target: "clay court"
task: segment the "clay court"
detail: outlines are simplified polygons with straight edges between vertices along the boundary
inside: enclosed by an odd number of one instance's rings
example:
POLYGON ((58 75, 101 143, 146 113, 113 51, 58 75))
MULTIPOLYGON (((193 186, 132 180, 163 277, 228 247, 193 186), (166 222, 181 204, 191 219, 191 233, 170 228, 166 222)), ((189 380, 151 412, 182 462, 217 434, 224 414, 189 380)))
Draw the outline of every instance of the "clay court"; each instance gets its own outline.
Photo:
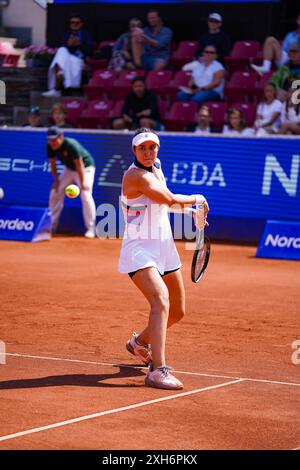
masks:
POLYGON ((6 345, 6 364, 0 365, 0 414, 1 426, 0 449, 300 449, 300 429, 297 423, 300 406, 300 366, 292 363, 292 343, 300 337, 299 325, 300 291, 299 286, 300 264, 296 262, 256 259, 254 247, 213 244, 210 264, 202 281, 197 286, 190 281, 191 251, 187 251, 183 242, 177 244, 183 263, 183 273, 187 295, 187 315, 183 321, 169 330, 166 357, 186 386, 183 391, 175 392, 146 388, 143 383, 146 371, 125 349, 125 343, 133 331, 139 331, 149 317, 147 304, 128 277, 118 273, 117 268, 120 240, 87 240, 83 238, 58 236, 49 242, 30 244, 11 242, 0 242, 1 269, 0 274, 1 305, 0 338, 6 345))

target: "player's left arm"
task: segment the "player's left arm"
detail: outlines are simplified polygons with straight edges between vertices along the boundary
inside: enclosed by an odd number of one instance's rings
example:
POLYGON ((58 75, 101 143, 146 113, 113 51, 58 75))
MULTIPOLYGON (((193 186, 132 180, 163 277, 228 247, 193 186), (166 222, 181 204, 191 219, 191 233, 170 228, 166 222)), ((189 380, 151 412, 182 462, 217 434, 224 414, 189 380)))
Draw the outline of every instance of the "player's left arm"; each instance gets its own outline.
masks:
POLYGON ((88 186, 85 184, 84 167, 83 158, 81 157, 77 157, 79 158, 74 159, 74 163, 76 168, 76 170, 79 175, 81 190, 88 190, 88 186))

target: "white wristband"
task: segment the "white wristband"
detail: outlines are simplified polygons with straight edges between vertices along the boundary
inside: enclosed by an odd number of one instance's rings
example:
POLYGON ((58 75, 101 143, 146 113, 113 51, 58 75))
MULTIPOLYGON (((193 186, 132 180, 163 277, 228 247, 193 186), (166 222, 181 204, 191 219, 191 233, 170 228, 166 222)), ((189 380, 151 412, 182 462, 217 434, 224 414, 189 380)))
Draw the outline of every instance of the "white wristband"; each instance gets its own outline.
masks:
POLYGON ((195 197, 196 203, 196 205, 203 205, 205 203, 207 204, 206 198, 202 195, 201 194, 197 194, 192 196, 195 197))

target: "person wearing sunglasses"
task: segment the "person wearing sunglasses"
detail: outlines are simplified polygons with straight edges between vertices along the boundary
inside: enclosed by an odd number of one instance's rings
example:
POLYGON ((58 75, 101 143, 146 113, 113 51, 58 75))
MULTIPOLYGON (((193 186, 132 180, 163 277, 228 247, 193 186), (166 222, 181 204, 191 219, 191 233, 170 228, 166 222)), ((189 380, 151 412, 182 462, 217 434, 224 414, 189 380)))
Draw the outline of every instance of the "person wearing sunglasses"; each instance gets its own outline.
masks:
POLYGON ((280 101, 284 102, 287 98, 289 90, 293 82, 300 79, 300 44, 296 43, 292 43, 288 51, 288 60, 271 76, 270 82, 276 87, 277 93, 277 97, 280 101))
POLYGON ((66 32, 63 42, 62 47, 59 47, 50 65, 48 73, 48 86, 49 90, 43 94, 43 96, 50 97, 60 97, 62 89, 75 88, 81 88, 82 71, 84 66, 84 61, 87 56, 92 55, 93 45, 91 34, 83 28, 83 19, 78 14, 72 14, 69 23, 69 31, 66 32))
POLYGON ((225 70, 222 64, 217 61, 217 48, 213 45, 207 45, 204 50, 202 57, 198 60, 185 64, 182 69, 185 71, 192 71, 192 76, 187 89, 181 90, 176 97, 177 100, 186 101, 192 100, 201 105, 208 101, 218 101, 222 99, 224 95, 225 70))
POLYGON ((214 45, 217 49, 219 61, 223 63, 224 57, 229 55, 231 45, 231 41, 229 35, 221 30, 222 26, 222 16, 218 13, 211 13, 208 17, 208 31, 202 34, 199 41, 199 46, 197 56, 201 55, 203 51, 207 45, 214 45))

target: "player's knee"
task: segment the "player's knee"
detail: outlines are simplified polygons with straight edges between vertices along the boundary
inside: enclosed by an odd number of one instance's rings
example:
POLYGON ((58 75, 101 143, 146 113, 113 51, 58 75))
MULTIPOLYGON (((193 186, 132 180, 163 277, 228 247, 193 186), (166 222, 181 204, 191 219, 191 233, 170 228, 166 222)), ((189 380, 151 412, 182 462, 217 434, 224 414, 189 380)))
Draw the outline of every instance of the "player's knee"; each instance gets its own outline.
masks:
POLYGON ((169 297, 168 292, 162 292, 164 293, 157 294, 152 297, 151 302, 151 308, 152 312, 161 314, 168 313, 169 309, 169 297))

